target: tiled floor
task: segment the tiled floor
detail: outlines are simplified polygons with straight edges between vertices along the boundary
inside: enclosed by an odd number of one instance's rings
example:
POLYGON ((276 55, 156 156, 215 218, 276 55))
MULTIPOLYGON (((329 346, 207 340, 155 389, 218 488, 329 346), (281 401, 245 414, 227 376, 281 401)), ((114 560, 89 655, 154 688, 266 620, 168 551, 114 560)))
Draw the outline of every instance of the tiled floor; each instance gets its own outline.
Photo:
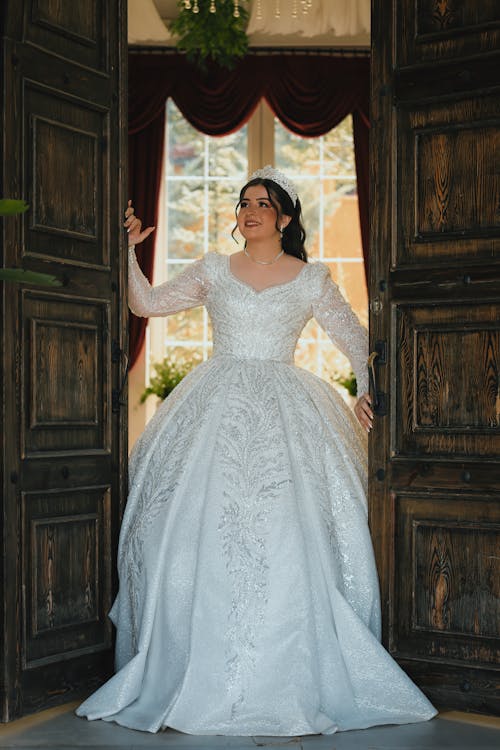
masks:
POLYGON ((74 703, 0 726, 0 748, 43 748, 53 750, 74 750, 78 748, 92 748, 96 750, 139 750, 145 748, 165 748, 169 750, 213 750, 217 748, 233 750, 254 750, 258 748, 283 748, 293 750, 424 750, 440 750, 446 748, 457 750, 500 750, 500 719, 449 712, 430 722, 401 726, 389 726, 359 731, 344 732, 334 735, 287 738, 241 737, 208 737, 184 735, 173 731, 162 732, 154 735, 125 729, 116 725, 100 721, 92 722, 77 718, 73 713, 74 703))

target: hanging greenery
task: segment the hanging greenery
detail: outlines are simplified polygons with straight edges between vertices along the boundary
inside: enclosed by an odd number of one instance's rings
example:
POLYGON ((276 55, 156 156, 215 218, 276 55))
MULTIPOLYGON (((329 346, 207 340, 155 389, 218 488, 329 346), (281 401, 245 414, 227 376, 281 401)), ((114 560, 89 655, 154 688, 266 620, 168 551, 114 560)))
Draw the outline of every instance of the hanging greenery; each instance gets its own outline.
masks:
POLYGON ((227 69, 234 68, 236 61, 244 56, 248 49, 248 39, 245 31, 248 20, 248 11, 244 6, 246 0, 240 5, 235 4, 233 0, 219 0, 215 3, 210 0, 200 0, 195 4, 178 1, 179 13, 177 18, 168 24, 169 30, 178 37, 177 49, 186 53, 187 58, 205 71, 207 62, 212 61, 227 69))
MULTIPOLYGON (((19 268, 0 268, 0 281, 33 284, 45 286, 62 286, 61 282, 55 277, 48 274, 26 270, 19 268)), ((23 200, 0 198, 0 216, 10 216, 25 213, 30 206, 23 200)))
POLYGON ((23 200, 8 199, 0 198, 0 216, 21 214, 27 211, 30 206, 23 200))

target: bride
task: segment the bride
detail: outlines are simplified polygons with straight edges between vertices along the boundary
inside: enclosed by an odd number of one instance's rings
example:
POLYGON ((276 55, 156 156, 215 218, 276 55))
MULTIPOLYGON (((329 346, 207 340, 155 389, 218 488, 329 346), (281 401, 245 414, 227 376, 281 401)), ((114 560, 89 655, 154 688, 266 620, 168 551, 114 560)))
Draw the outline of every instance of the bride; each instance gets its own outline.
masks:
POLYGON ((77 709, 78 715, 152 732, 168 727, 192 734, 260 735, 304 735, 431 719, 437 712, 381 645, 378 582, 367 521, 366 488, 366 436, 373 419, 367 385, 367 335, 321 262, 308 263, 297 190, 281 171, 268 167, 254 173, 241 192, 237 208, 237 227, 245 239, 244 251, 228 256, 210 252, 172 280, 152 289, 137 265, 134 249, 154 228, 142 229, 130 203, 125 214, 129 240, 129 306, 137 315, 158 317, 205 304, 214 328, 213 356, 190 373, 160 407, 131 453, 130 493, 121 531, 118 559, 120 589, 110 615, 117 628, 116 674, 77 709), (312 315, 349 358, 357 378, 359 398, 352 413, 329 384, 294 365, 294 352, 300 333, 312 315))

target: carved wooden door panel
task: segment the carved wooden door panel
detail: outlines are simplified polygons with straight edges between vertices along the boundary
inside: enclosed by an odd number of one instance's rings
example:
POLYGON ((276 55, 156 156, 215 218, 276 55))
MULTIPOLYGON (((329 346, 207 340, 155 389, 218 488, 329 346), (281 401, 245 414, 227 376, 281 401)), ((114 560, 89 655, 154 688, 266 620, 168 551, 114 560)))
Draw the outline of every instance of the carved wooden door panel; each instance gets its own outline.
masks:
POLYGON ((2 579, 2 717, 4 721, 86 692, 105 678, 112 669, 112 630, 107 616, 116 584, 113 569, 126 467, 126 411, 120 407, 126 320, 121 219, 124 155, 126 151, 125 105, 126 16, 124 0, 81 0, 76 3, 53 0, 12 0, 3 11, 4 165, 1 192, 6 197, 27 199, 31 209, 21 218, 5 220, 3 230, 3 264, 52 273, 63 282, 60 288, 4 285, 2 338, 3 406, 3 517, 4 531, 2 579))
POLYGON ((379 353, 374 365, 380 413, 370 443, 370 517, 381 579, 385 645, 437 705, 492 712, 499 712, 500 582, 500 12, 497 0, 440 2, 429 0, 375 0, 373 9, 372 148, 372 186, 371 345, 379 353))

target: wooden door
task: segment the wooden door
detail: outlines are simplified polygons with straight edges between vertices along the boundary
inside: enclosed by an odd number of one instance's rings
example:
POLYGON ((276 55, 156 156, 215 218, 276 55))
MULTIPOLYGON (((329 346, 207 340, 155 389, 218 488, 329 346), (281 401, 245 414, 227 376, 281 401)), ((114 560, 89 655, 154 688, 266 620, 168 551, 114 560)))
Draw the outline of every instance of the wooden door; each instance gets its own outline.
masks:
POLYGON ((370 445, 370 516, 381 580, 385 646, 437 705, 494 713, 500 710, 500 195, 500 13, 497 0, 391 0, 373 0, 372 152, 371 179, 372 193, 371 346, 379 352, 375 367, 379 382, 379 412, 370 445))
POLYGON ((3 167, 1 195, 28 200, 31 209, 22 217, 3 221, 2 264, 52 273, 63 282, 60 288, 5 285, 2 291, 2 485, 3 546, 2 551, 2 721, 87 693, 112 671, 112 627, 107 617, 116 585, 113 572, 121 504, 125 494, 126 440, 126 409, 120 406, 126 319, 124 285, 125 276, 121 212, 125 204, 126 102, 126 0, 80 0, 74 3, 55 0, 12 0, 3 7, 3 167))

